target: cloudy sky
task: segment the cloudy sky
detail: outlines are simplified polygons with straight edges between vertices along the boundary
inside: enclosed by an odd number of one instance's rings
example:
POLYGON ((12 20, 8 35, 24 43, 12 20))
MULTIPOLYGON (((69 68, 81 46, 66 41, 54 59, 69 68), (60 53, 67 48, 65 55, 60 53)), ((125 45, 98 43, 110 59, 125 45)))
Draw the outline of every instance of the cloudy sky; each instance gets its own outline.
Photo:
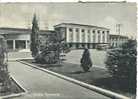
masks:
POLYGON ((1 2, 0 7, 0 27, 13 27, 26 28, 30 28, 32 19, 34 13, 36 13, 39 20, 40 29, 53 29, 53 26, 62 22, 73 23, 85 24, 92 25, 101 26, 109 28, 112 34, 117 34, 116 31, 116 27, 115 29, 116 24, 122 24, 121 27, 121 33, 122 35, 126 35, 136 37, 136 4, 134 3, 13 3, 11 4, 7 3, 3 4, 1 2))

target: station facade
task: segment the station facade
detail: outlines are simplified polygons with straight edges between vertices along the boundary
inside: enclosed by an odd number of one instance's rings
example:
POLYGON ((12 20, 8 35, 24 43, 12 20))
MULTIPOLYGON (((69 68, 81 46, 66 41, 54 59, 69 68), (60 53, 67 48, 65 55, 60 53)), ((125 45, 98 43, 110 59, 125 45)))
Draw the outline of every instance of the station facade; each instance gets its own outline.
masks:
MULTIPOLYGON (((60 33, 62 38, 67 44, 70 48, 75 49, 87 48, 92 49, 97 48, 98 45, 102 45, 107 46, 117 47, 121 44, 127 41, 128 39, 129 38, 125 36, 115 35, 110 34, 110 30, 106 28, 102 27, 101 27, 90 25, 77 24, 71 23, 62 23, 54 26, 54 30, 40 30, 39 32, 39 36, 41 43, 47 43, 45 42, 48 37, 55 34, 56 33, 60 33)), ((4 36, 7 42, 8 48, 8 49, 12 50, 29 49, 30 49, 30 42, 31 29, 15 28, 0 28, 0 35, 4 36)))
POLYGON ((77 48, 85 48, 83 47, 90 48, 96 48, 96 46, 100 44, 101 46, 101 44, 104 45, 109 45, 109 29, 102 27, 95 26, 89 25, 78 24, 70 23, 62 23, 54 26, 55 31, 59 32, 61 33, 63 38, 65 38, 65 42, 69 45, 68 46, 76 49, 77 48))

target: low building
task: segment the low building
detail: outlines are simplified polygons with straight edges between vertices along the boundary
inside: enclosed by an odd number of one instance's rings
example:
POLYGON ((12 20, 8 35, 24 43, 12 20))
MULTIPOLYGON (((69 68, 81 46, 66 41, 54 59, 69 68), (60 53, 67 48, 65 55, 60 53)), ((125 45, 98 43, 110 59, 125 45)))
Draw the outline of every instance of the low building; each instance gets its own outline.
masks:
MULTIPOLYGON (((95 26, 91 25, 87 25, 70 23, 62 23, 54 26, 54 30, 40 30, 39 32, 40 46, 43 50, 43 45, 47 43, 49 36, 54 35, 57 33, 61 34, 60 37, 66 42, 68 46, 74 49, 84 48, 88 48, 90 49, 94 48, 98 48, 98 46, 100 46, 105 47, 110 45, 112 47, 117 47, 121 44, 127 41, 128 39, 128 37, 124 36, 109 34, 109 29, 102 27, 95 26)), ((15 50, 26 49, 30 49, 30 41, 31 29, 15 28, 0 28, 0 35, 4 36, 7 42, 8 48, 8 49, 15 50)))
POLYGON ((128 40, 128 37, 126 36, 120 35, 116 35, 110 34, 110 45, 112 48, 117 47, 118 47, 124 43, 128 40))
POLYGON ((60 32, 62 34, 62 38, 64 38, 66 43, 68 44, 68 46, 74 49, 82 48, 86 47, 84 48, 96 48, 96 46, 100 44, 107 45, 109 44, 109 29, 102 27, 101 27, 90 25, 76 24, 72 23, 60 23, 62 24, 55 25, 54 28, 56 32, 60 32))
MULTIPOLYGON (((30 39, 31 29, 14 28, 0 28, 0 35, 4 36, 7 42, 8 49, 13 50, 28 49, 30 49, 30 39)), ((39 32, 40 36, 39 36, 42 41, 50 35, 56 32, 48 30, 40 30, 39 32)))

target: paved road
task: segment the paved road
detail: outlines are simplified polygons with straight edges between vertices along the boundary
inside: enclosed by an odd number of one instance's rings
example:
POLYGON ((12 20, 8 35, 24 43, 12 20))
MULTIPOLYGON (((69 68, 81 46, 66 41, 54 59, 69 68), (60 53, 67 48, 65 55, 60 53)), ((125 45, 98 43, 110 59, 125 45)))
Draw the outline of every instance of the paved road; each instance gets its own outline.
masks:
POLYGON ((40 70, 33 68, 18 62, 9 62, 9 68, 10 74, 14 76, 14 77, 28 92, 29 93, 24 95, 24 96, 13 98, 16 99, 110 99, 102 95, 85 88, 67 81, 57 77, 49 74, 40 70))

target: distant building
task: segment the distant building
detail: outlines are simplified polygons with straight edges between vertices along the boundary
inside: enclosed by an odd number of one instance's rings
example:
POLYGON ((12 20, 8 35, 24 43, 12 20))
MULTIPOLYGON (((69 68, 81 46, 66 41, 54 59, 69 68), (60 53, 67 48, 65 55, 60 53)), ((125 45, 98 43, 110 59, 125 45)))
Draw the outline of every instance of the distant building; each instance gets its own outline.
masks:
MULTIPOLYGON (((0 35, 4 36, 7 42, 8 49, 13 50, 28 49, 30 48, 30 39, 31 29, 14 28, 0 28, 0 35)), ((40 36, 39 36, 41 40, 42 41, 50 35, 56 32, 48 30, 40 30, 39 32, 40 36)))
POLYGON ((109 29, 102 27, 101 27, 90 25, 77 24, 71 23, 60 23, 62 24, 55 25, 54 28, 56 32, 60 32, 62 34, 62 38, 64 38, 66 43, 68 43, 68 46, 75 49, 80 48, 85 48, 83 47, 90 48, 96 48, 97 45, 101 44, 105 45, 109 45, 109 29))
POLYGON ((118 47, 124 43, 128 40, 128 37, 127 36, 117 35, 110 34, 110 46, 114 48, 114 47, 118 47))
MULTIPOLYGON (((99 45, 106 46, 117 47, 121 44, 127 41, 128 39, 129 38, 125 36, 115 35, 109 34, 109 29, 102 27, 95 26, 91 25, 87 25, 70 23, 62 23, 54 26, 54 30, 40 30, 39 32, 40 46, 43 50, 43 45, 47 43, 48 40, 47 40, 51 35, 55 35, 55 33, 60 33, 61 35, 60 37, 66 42, 68 46, 74 49, 84 48, 88 48, 90 49, 99 47, 97 46, 99 45)), ((15 28, 0 28, 0 35, 4 36, 5 40, 6 39, 8 47, 8 49, 15 50, 26 49, 30 49, 30 39, 31 29, 15 28)))

